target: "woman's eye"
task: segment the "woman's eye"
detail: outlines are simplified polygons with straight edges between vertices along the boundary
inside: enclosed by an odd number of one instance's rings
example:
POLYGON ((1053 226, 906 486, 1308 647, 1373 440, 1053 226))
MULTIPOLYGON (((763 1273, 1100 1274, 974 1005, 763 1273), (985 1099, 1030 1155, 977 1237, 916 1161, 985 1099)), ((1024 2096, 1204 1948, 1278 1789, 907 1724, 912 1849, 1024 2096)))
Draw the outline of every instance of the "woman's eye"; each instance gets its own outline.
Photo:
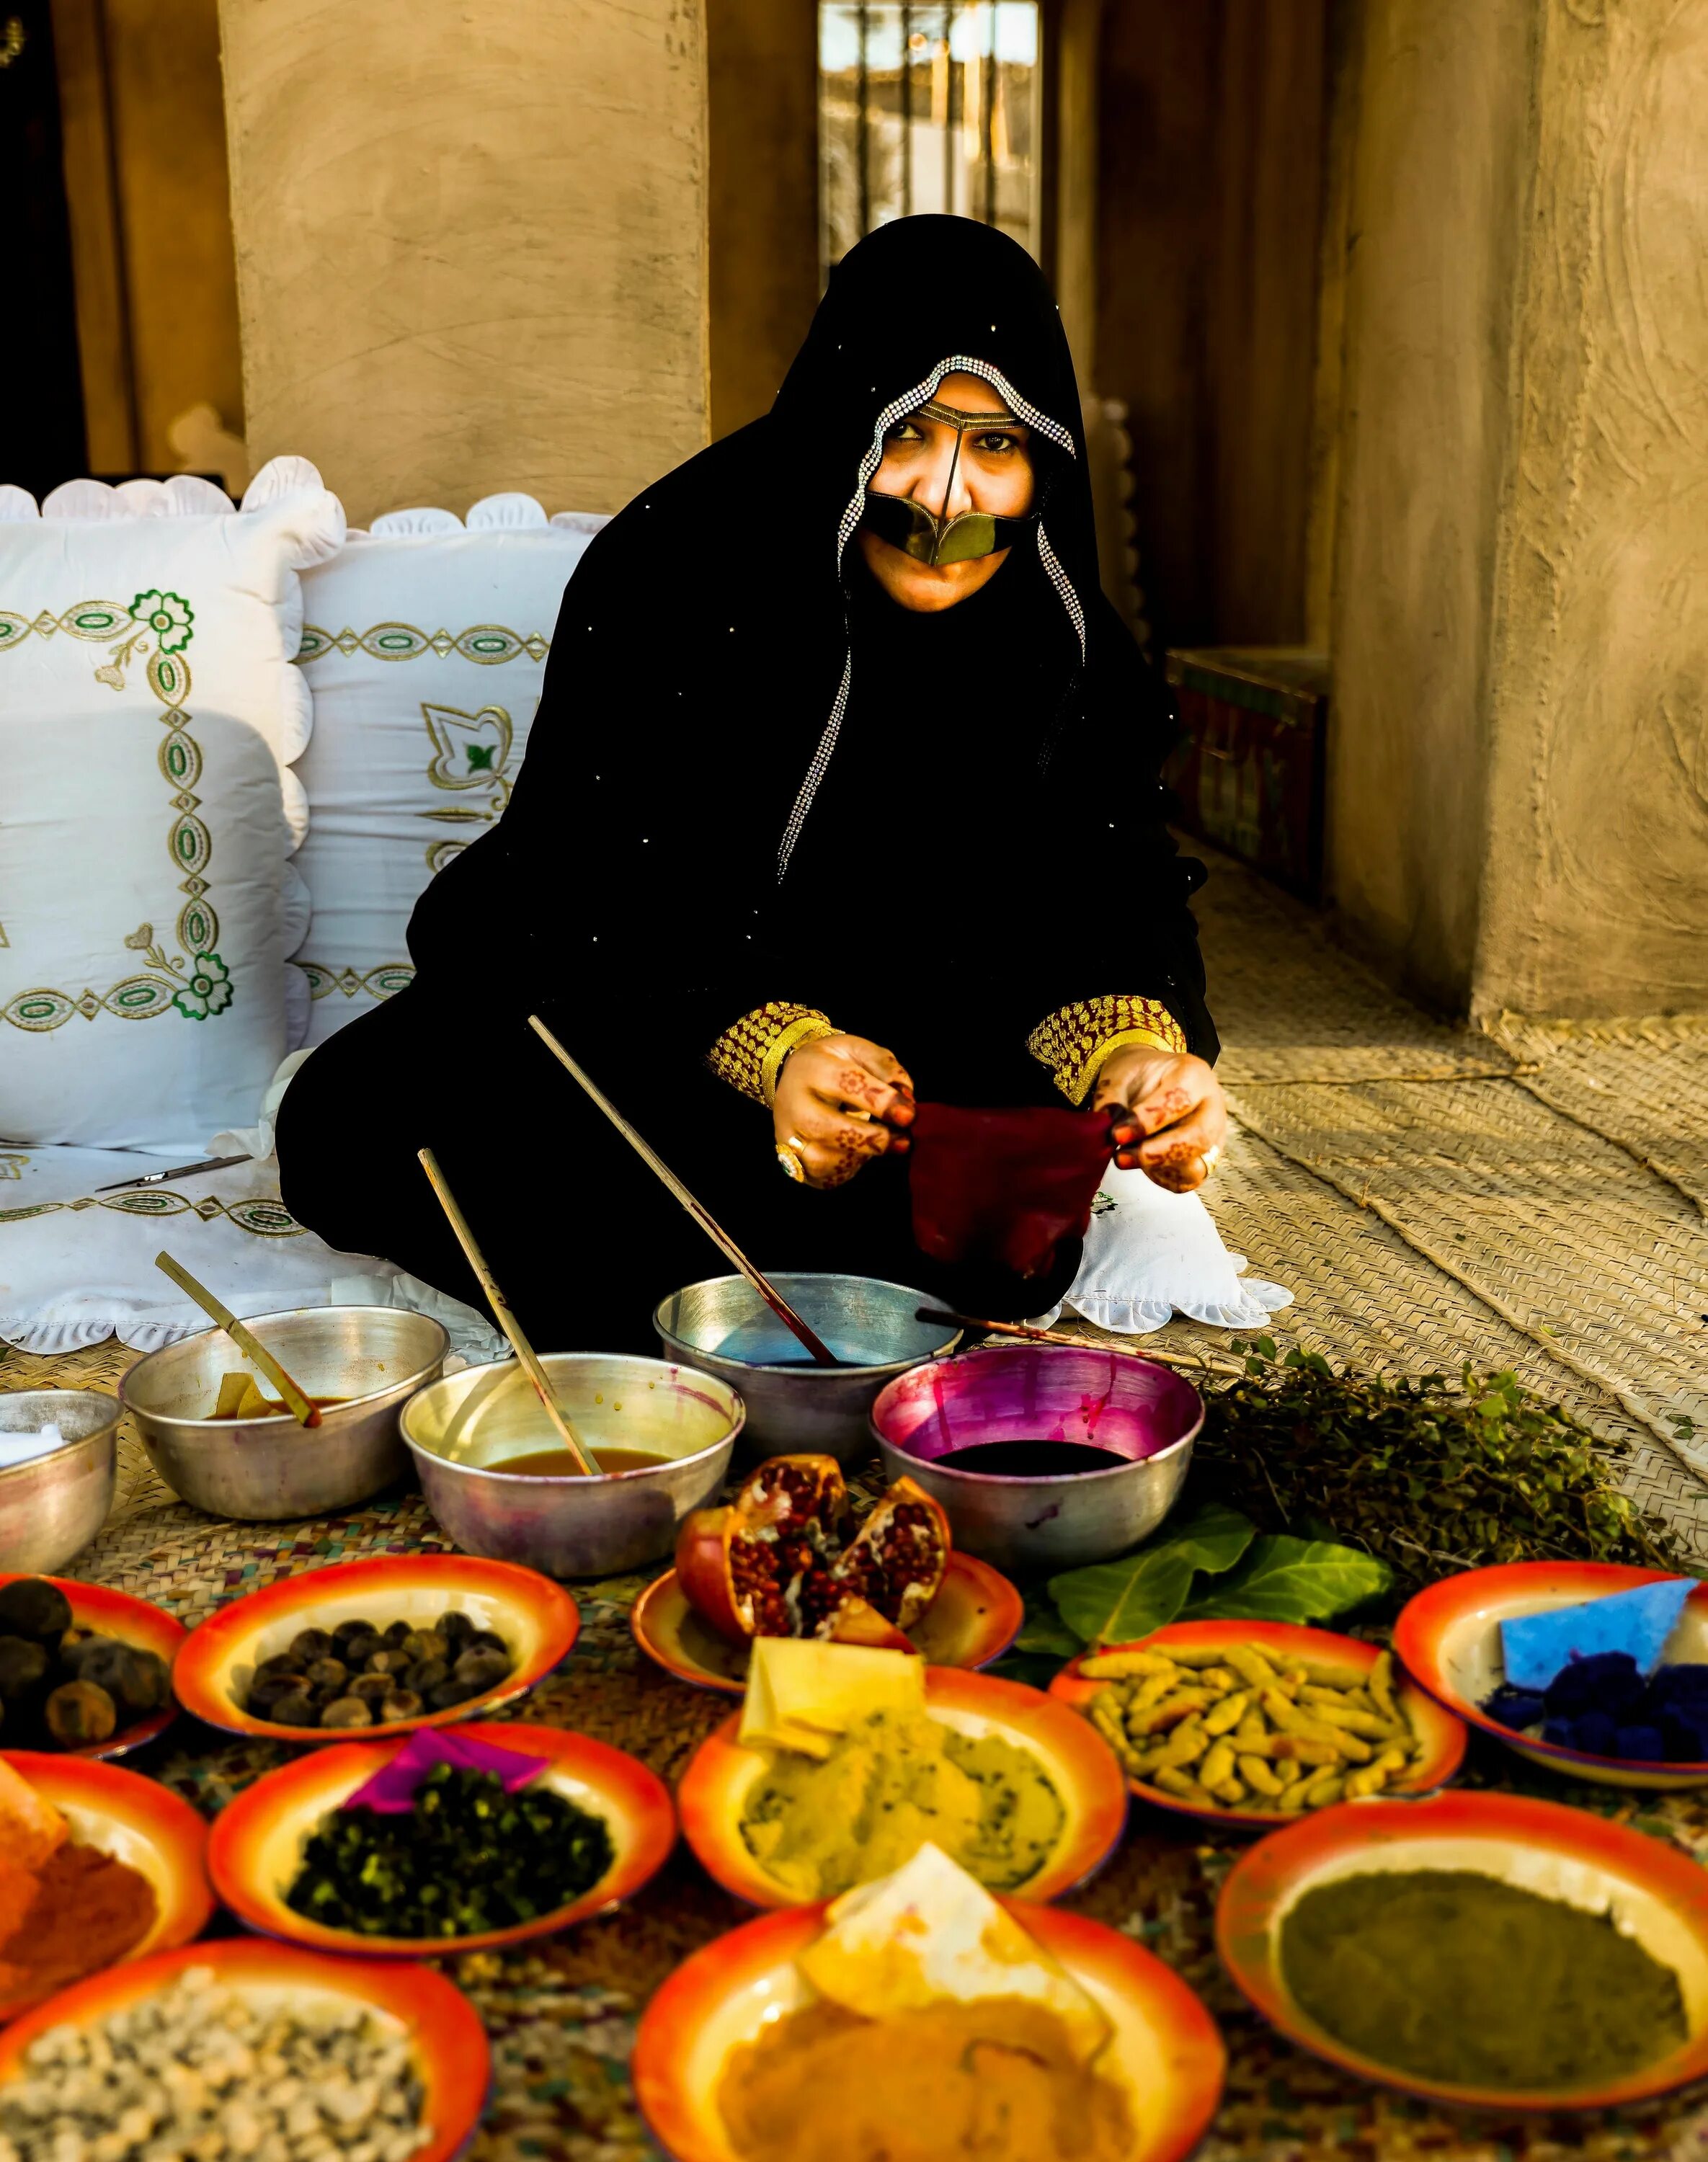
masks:
POLYGON ((903 420, 896 424, 889 432, 885 441, 894 444, 913 444, 923 441, 922 432, 910 420, 903 420))
POLYGON ((974 438, 975 446, 982 455, 998 456, 1016 451, 1019 446, 1016 438, 1005 434, 985 433, 974 438))

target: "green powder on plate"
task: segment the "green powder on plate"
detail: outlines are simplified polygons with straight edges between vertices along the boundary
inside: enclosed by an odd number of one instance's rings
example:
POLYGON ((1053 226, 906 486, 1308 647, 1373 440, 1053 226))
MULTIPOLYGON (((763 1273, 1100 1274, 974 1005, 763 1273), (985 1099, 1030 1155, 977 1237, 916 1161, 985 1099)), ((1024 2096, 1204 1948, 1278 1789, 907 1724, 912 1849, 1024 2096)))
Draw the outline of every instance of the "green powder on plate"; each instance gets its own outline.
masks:
POLYGON ((1286 1914, 1281 1930, 1282 1975, 1298 2006, 1340 2044, 1400 2073, 1441 2085, 1508 2090, 1563 2091, 1601 2084, 1650 2065, 1686 2041, 1687 2027, 1678 1977, 1608 1919, 1472 1872, 1375 1872, 1341 1878, 1306 1893, 1286 1914))

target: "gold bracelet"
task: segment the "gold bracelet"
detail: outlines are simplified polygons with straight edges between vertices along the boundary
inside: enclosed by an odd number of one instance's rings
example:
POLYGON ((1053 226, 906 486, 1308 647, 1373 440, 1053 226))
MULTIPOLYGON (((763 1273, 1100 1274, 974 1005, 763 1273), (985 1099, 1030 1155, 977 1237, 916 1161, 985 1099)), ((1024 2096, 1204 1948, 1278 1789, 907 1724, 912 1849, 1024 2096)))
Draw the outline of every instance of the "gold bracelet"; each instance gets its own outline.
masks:
POLYGON ((1171 1056, 1178 1055, 1173 1046, 1153 1031, 1142 1028, 1131 1028, 1115 1033, 1097 1045, 1082 1068, 1075 1102, 1084 1102, 1092 1094, 1103 1067, 1116 1051, 1131 1046, 1144 1046, 1171 1056))
POLYGON ((777 1033, 761 1057, 760 1073, 763 1099, 767 1109, 773 1106, 782 1067, 791 1052, 803 1043, 833 1036, 838 1032, 829 1021, 816 1015, 805 1015, 790 1023, 777 1033))
POLYGON ((707 1061, 715 1075, 754 1102, 770 1105, 783 1057, 811 1033, 835 1033, 824 1014, 792 1001, 771 1001, 740 1016, 720 1034, 707 1051, 707 1061))
POLYGON ((1139 1044, 1178 1056, 1188 1047, 1176 1017, 1160 1000, 1140 995, 1106 995, 1074 1002, 1045 1016, 1028 1037, 1026 1047, 1032 1055, 1050 1068, 1061 1091, 1076 1105, 1084 1103, 1103 1062, 1119 1047, 1139 1044))

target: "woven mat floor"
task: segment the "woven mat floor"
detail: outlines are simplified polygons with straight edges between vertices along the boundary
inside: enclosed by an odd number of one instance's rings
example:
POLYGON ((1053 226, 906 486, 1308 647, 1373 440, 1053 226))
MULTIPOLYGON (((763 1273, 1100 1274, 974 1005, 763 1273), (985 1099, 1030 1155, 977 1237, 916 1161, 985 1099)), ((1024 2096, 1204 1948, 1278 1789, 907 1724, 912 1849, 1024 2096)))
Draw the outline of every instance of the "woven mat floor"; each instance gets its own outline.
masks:
MULTIPOLYGON (((1577 1027, 1507 1020, 1487 1035, 1447 1029, 1397 998, 1329 943, 1317 919, 1231 864, 1219 862, 1199 910, 1236 1131, 1209 1199, 1227 1241, 1297 1296, 1271 1329, 1277 1340, 1389 1373, 1503 1368, 1632 1448, 1627 1483, 1708 1558, 1708 1016, 1577 1027)), ((1138 1811, 1117 1857, 1071 1904, 1141 1939, 1199 1987, 1222 2026, 1231 2055, 1227 2099, 1203 2153, 1208 2162, 1291 2162, 1329 2156, 1527 2162, 1679 2162, 1708 2154, 1708 2090, 1641 2113, 1539 2122, 1444 2116, 1351 2082, 1280 2042, 1224 1982, 1214 1956, 1210 1916, 1231 1846, 1185 1839, 1157 1815, 1138 1811)), ((680 1958, 746 1916, 681 1853, 630 1908, 534 1953, 452 1962, 488 2023, 498 2066, 494 2105, 476 2152, 483 2162, 636 2162, 656 2154, 636 2116, 624 2070, 638 2011, 680 1958)), ((71 1573, 147 1595, 189 1622, 273 1578, 362 1554, 442 1546, 418 1495, 389 1496, 337 1518, 275 1528, 220 1524, 175 1501, 125 1433, 113 1515, 71 1573)), ((635 1653, 626 1621, 639 1579, 579 1587, 584 1632, 572 1662, 525 1699, 517 1716, 588 1731, 630 1750, 672 1780, 728 1706, 665 1677, 635 1653)), ((180 1726, 139 1763, 212 1813, 281 1753, 180 1726)), ((1535 1778, 1532 1790, 1631 1820, 1708 1861, 1708 1805, 1693 1795, 1635 1799, 1535 1778)), ((112 1344, 52 1363, 14 1354, 0 1364, 0 1386, 112 1385, 133 1355, 112 1344)), ((1226 1355, 1225 1334, 1177 1322, 1152 1342, 1226 1355)), ((1466 1777, 1509 1787, 1530 1776, 1478 1744, 1466 1777)))

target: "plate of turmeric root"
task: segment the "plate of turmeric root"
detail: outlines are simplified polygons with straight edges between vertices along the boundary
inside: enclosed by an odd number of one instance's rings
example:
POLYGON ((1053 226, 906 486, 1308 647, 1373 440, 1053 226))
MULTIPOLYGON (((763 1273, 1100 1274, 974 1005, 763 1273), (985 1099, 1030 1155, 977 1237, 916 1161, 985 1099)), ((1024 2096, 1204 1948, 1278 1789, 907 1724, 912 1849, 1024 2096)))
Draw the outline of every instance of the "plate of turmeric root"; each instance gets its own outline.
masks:
POLYGON ((1416 1796, 1436 1791, 1457 1772, 1467 1746, 1465 1724, 1396 1672, 1391 1653, 1357 1639, 1310 1627, 1257 1621, 1220 1620, 1173 1624, 1135 1643, 1102 1648, 1074 1658, 1051 1683, 1051 1693, 1087 1716, 1119 1758, 1132 1793, 1160 1808, 1220 1825, 1263 1831, 1332 1804, 1367 1796, 1416 1796))

